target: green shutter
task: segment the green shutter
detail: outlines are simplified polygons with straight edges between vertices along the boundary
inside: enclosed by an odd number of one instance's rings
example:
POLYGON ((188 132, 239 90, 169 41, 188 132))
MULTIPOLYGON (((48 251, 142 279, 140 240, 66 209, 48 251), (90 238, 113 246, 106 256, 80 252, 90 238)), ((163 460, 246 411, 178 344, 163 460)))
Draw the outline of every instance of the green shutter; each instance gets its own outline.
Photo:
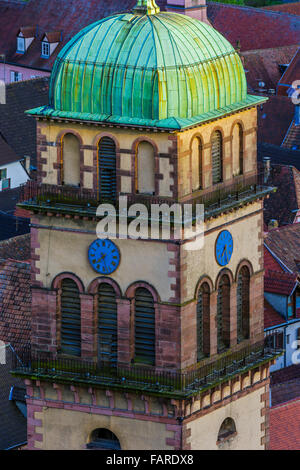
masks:
POLYGON ((213 184, 216 184, 222 181, 222 137, 221 132, 217 131, 213 133, 212 142, 212 146, 211 150, 212 158, 212 178, 213 184))
POLYGON ((204 357, 203 350, 203 298, 203 293, 201 289, 200 289, 198 297, 197 308, 197 361, 199 361, 204 357))
POLYGON ((116 147, 114 141, 108 137, 105 137, 100 140, 99 144, 98 155, 98 167, 99 187, 100 195, 101 199, 113 200, 116 196, 116 147))
POLYGON ((111 285, 104 283, 99 285, 98 298, 98 359, 102 362, 110 363, 110 365, 115 366, 117 365, 117 307, 115 291, 111 285))
POLYGON ((243 287, 243 282, 242 275, 243 274, 239 273, 237 287, 237 339, 238 343, 242 341, 244 339, 243 336, 243 299, 242 295, 243 287))
POLYGON ((80 296, 78 288, 75 282, 70 279, 65 279, 62 281, 61 306, 61 352, 67 354, 75 356, 81 356, 81 313, 80 296))
POLYGON ((137 288, 135 296, 135 361, 155 365, 155 313, 153 297, 147 289, 143 288, 137 288))
POLYGON ((230 282, 227 275, 223 275, 220 281, 218 292, 217 305, 217 330, 218 350, 218 354, 224 351, 230 347, 230 282))

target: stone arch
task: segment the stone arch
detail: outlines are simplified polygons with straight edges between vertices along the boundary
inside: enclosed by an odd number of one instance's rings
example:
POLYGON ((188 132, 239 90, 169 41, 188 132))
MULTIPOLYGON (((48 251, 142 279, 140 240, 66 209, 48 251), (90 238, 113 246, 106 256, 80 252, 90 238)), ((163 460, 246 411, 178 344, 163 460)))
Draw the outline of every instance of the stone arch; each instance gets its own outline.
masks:
POLYGON ((87 445, 87 449, 100 450, 121 450, 121 445, 119 440, 115 434, 110 430, 106 428, 96 428, 90 433, 87 445))
POLYGON ((234 437, 236 435, 237 431, 235 421, 230 417, 228 417, 223 420, 219 429, 217 440, 218 443, 222 443, 221 442, 234 437))
POLYGON ((224 148, 224 138, 223 129, 217 127, 213 129, 210 137, 211 153, 211 157, 212 179, 212 185, 217 184, 222 182, 224 178, 223 174, 223 170, 224 164, 223 166, 224 148))
POLYGON ((232 163, 232 170, 233 176, 237 176, 244 173, 244 151, 245 147, 244 136, 244 128, 243 124, 239 119, 232 125, 231 132, 231 141, 232 163))
POLYGON ((192 192, 203 188, 203 168, 204 164, 203 159, 203 151, 204 147, 203 140, 202 136, 198 133, 193 135, 193 136, 190 142, 190 166, 191 180, 191 184, 192 192))
POLYGON ((76 284, 80 293, 84 293, 85 290, 84 285, 80 278, 74 274, 69 272, 64 272, 59 274, 53 279, 52 284, 52 290, 55 290, 60 288, 61 282, 63 279, 68 278, 73 280, 76 284))
POLYGON ((207 283, 208 284, 210 289, 210 293, 212 293, 214 289, 214 285, 213 282, 209 276, 205 275, 204 275, 202 276, 201 276, 197 283, 195 290, 194 299, 196 300, 198 296, 199 289, 200 289, 202 284, 205 283, 207 283))
POLYGON ((238 276, 241 269, 245 266, 248 268, 250 275, 250 277, 252 277, 254 273, 254 270, 252 264, 249 260, 246 259, 242 259, 239 263, 236 269, 235 278, 235 282, 237 282, 238 276))
POLYGON ((58 152, 58 161, 59 173, 58 184, 64 184, 79 187, 82 183, 82 178, 81 169, 84 163, 83 160, 84 159, 82 150, 83 142, 82 138, 79 133, 71 129, 66 129, 57 135, 58 152))
POLYGON ((135 158, 135 190, 137 194, 155 195, 155 177, 156 173, 155 162, 155 150, 152 144, 145 140, 139 142, 136 149, 135 158))
POLYGON ((134 298, 136 289, 140 287, 144 287, 144 288, 149 290, 152 295, 154 299, 155 304, 156 303, 160 302, 160 297, 157 291, 152 285, 147 282, 143 281, 136 281, 131 284, 128 287, 125 294, 125 297, 129 299, 133 299, 134 298))
POLYGON ((222 268, 219 272, 215 282, 215 290, 218 290, 219 285, 221 277, 225 274, 229 277, 230 281, 230 286, 232 285, 234 281, 234 277, 232 271, 228 268, 222 268))
POLYGON ((93 294, 97 293, 98 289, 98 286, 103 283, 106 283, 111 285, 115 291, 118 298, 121 298, 122 296, 121 288, 120 287, 116 281, 110 278, 103 276, 104 277, 99 277, 93 280, 90 284, 88 288, 88 292, 89 294, 93 294))

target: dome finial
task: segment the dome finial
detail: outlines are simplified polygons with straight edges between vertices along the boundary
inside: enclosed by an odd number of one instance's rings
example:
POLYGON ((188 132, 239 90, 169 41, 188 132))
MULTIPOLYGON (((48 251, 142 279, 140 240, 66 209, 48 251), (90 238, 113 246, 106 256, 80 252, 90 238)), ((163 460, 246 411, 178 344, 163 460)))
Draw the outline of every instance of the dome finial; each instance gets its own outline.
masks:
POLYGON ((136 5, 133 10, 134 13, 139 13, 143 14, 152 15, 156 14, 160 12, 160 8, 156 4, 155 0, 138 0, 136 5))

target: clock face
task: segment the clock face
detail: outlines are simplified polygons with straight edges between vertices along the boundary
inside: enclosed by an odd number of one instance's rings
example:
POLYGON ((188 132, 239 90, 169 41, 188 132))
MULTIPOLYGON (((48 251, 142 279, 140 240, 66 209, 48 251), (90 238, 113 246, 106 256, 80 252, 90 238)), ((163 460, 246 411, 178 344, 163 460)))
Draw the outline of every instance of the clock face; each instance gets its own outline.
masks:
POLYGON ((97 239, 91 244, 89 248, 88 255, 89 261, 93 269, 97 272, 101 274, 110 274, 114 272, 118 267, 120 263, 120 253, 118 247, 111 241, 107 239, 97 239))
POLYGON ((233 240, 232 236, 230 232, 226 230, 223 230, 219 235, 216 242, 215 251, 216 260, 220 266, 224 266, 228 264, 232 256, 233 250, 233 240))

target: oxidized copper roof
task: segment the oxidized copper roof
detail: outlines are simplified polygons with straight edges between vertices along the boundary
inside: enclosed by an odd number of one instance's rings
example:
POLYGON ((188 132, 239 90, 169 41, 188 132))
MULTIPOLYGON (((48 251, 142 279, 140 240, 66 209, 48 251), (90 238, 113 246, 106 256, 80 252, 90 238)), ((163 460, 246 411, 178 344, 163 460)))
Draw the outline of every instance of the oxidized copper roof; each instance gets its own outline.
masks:
POLYGON ((264 98, 248 96, 244 70, 239 56, 231 45, 223 36, 210 26, 191 17, 168 12, 160 12, 154 1, 140 1, 132 13, 116 14, 88 26, 75 36, 63 49, 59 54, 53 69, 50 90, 50 106, 31 110, 30 114, 88 120, 179 129, 257 104, 264 98))

